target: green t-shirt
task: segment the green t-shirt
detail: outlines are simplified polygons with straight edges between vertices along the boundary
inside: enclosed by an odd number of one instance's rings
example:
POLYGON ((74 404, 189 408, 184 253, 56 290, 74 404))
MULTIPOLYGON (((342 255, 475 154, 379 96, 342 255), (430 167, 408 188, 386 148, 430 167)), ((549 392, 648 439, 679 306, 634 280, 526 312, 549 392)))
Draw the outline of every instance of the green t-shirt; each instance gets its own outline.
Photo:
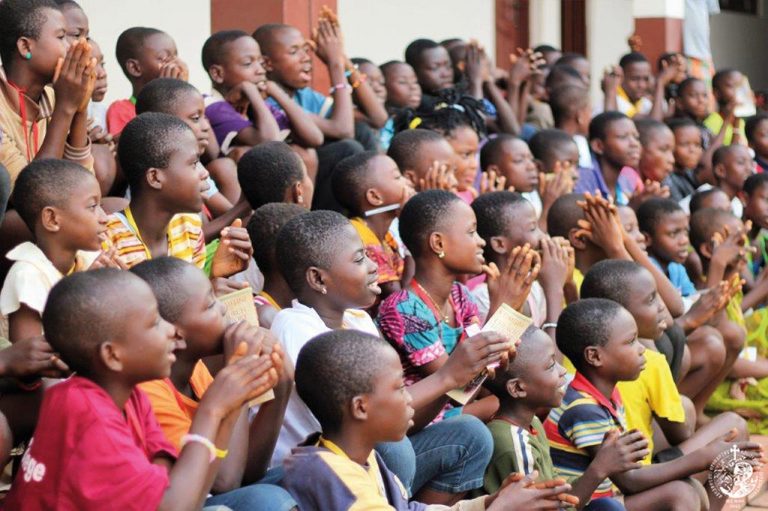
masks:
POLYGON ((494 443, 493 455, 485 474, 484 481, 484 490, 489 494, 496 492, 506 478, 512 473, 519 473, 527 475, 537 470, 539 474, 539 480, 552 480, 555 476, 554 469, 549 449, 549 444, 542 423, 535 416, 529 429, 523 428, 502 419, 493 419, 487 426, 491 432, 494 443))

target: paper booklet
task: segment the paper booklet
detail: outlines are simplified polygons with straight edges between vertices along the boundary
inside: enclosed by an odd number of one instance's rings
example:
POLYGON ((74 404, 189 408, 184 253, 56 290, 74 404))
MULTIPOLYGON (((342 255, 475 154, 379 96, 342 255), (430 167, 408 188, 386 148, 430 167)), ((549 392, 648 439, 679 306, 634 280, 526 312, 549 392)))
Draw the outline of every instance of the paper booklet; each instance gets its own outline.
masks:
MULTIPOLYGON (((507 336, 514 342, 521 338, 522 334, 532 323, 532 319, 522 314, 503 303, 481 329, 475 323, 465 329, 467 336, 471 337, 481 332, 490 331, 494 331, 507 336)), ((447 394, 451 399, 463 405, 467 404, 473 397, 486 379, 488 374, 487 370, 484 370, 464 387, 451 390, 447 394)), ((499 366, 499 362, 489 365, 487 369, 494 369, 499 366)))
MULTIPOLYGON (((219 300, 225 305, 226 311, 225 315, 228 322, 233 322, 245 321, 253 327, 259 327, 258 315, 253 298, 253 290, 249 287, 219 297, 219 300)), ((252 407, 274 399, 274 394, 271 389, 250 401, 248 406, 252 407)))

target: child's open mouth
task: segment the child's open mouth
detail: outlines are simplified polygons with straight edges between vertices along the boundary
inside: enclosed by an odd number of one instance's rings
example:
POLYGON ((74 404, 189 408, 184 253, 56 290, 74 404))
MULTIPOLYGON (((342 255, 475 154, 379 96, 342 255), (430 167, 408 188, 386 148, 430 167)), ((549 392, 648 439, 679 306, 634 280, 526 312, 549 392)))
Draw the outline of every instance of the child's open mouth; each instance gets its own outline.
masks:
POLYGON ((377 281, 378 277, 372 281, 367 284, 367 289, 376 295, 380 295, 382 291, 377 281))

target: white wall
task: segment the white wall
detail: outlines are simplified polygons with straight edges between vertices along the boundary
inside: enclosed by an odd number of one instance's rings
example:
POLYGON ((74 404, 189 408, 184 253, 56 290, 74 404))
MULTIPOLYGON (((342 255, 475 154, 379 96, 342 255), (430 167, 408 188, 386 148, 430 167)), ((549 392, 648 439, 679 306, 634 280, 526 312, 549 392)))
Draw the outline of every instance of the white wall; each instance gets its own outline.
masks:
POLYGON ((116 99, 126 98, 131 95, 131 88, 115 59, 115 45, 118 37, 123 30, 135 26, 145 26, 160 29, 170 34, 176 42, 180 57, 190 66, 190 82, 201 90, 206 91, 210 89, 210 83, 202 67, 200 53, 204 42, 210 34, 210 0, 78 0, 89 18, 91 37, 98 42, 105 55, 105 62, 108 75, 108 94, 105 100, 107 104, 116 99))
POLYGON ((603 103, 603 95, 600 89, 600 84, 605 66, 618 64, 620 57, 629 51, 627 40, 634 31, 633 0, 588 0, 586 6, 587 44, 587 55, 591 65, 591 87, 593 106, 603 103))
POLYGON ((475 38, 485 46, 493 59, 495 45, 494 0, 337 0, 338 14, 344 31, 346 50, 351 57, 365 57, 378 64, 393 59, 403 60, 405 47, 413 40, 419 38, 429 38, 438 41, 455 37, 466 39, 475 38))
MULTIPOLYGON (((710 17, 710 25, 711 31, 710 40, 714 61, 716 68, 737 68, 749 76, 751 87, 756 88, 768 88, 768 66, 766 66, 765 49, 768 45, 768 18, 727 12, 722 12, 710 17)), ((761 0, 760 11, 764 16, 768 15, 768 0, 761 0)))
POLYGON ((530 46, 533 47, 543 44, 548 44, 557 48, 561 47, 561 2, 558 0, 537 0, 530 3, 529 12, 529 32, 530 46))

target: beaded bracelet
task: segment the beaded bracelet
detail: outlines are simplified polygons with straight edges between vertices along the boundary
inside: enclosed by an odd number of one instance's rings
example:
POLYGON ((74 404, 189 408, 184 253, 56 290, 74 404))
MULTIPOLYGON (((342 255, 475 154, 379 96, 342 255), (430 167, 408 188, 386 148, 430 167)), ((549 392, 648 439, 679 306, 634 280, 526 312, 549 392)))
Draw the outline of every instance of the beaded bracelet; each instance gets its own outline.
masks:
POLYGON ((182 437, 180 445, 182 450, 188 443, 194 442, 202 444, 209 450, 210 456, 209 462, 211 463, 217 459, 217 458, 222 459, 228 455, 228 450, 219 449, 207 438, 201 435, 193 434, 187 434, 182 437))

